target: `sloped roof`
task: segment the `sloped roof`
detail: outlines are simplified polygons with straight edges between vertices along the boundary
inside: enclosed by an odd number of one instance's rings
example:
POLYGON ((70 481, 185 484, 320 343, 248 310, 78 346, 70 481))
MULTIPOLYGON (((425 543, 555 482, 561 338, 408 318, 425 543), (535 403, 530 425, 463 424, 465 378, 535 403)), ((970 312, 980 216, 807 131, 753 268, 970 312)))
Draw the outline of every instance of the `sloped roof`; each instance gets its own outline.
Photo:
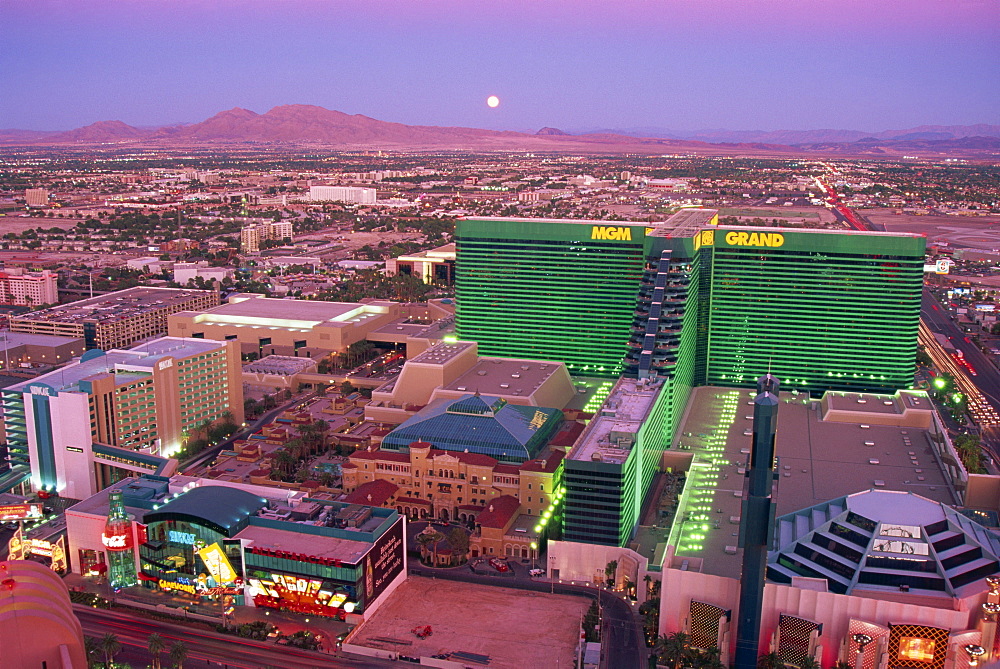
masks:
POLYGON ((146 514, 144 520, 147 524, 158 521, 171 520, 185 520, 210 527, 229 537, 231 537, 245 527, 250 516, 254 515, 267 504, 265 499, 246 491, 222 485, 207 485, 194 488, 165 503, 158 509, 146 514))
POLYGON ((430 442, 437 449, 483 454, 504 462, 519 463, 536 457, 561 424, 563 414, 559 409, 509 404, 500 398, 469 394, 456 399, 442 399, 429 405, 385 436, 381 448, 389 450, 404 450, 414 441, 430 442))
POLYGON ((381 506, 395 494, 399 490, 398 486, 388 481, 377 479, 363 484, 345 497, 343 501, 352 504, 360 504, 374 506, 381 506))
POLYGON ((826 579, 830 591, 845 594, 858 590, 905 590, 952 598, 985 587, 983 579, 1000 571, 1000 538, 972 520, 945 505, 909 492, 873 489, 813 506, 778 518, 775 524, 774 550, 768 556, 767 579, 788 584, 795 575, 826 579))
POLYGON ((485 527, 499 529, 504 529, 507 525, 514 517, 520 507, 520 503, 515 497, 508 495, 502 495, 491 500, 485 511, 481 512, 476 519, 476 524, 485 527))

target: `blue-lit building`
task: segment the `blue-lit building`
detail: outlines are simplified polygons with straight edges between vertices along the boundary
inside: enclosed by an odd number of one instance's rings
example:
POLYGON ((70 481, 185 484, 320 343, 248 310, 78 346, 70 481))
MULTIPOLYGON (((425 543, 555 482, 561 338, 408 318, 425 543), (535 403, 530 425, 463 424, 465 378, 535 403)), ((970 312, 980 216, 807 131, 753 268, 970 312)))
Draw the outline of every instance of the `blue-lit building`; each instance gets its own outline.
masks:
POLYGON ((214 481, 187 477, 144 476, 121 481, 66 510, 67 532, 72 569, 84 576, 105 572, 110 550, 123 545, 134 546, 135 573, 142 587, 197 601, 251 606, 358 621, 372 614, 379 603, 406 578, 405 521, 395 510, 305 497, 305 493, 248 485, 221 485, 214 481), (128 522, 124 529, 110 535, 105 528, 112 494, 120 496, 128 522))
POLYGON ((518 464, 536 458, 558 429, 564 417, 560 409, 514 405, 501 398, 469 394, 457 399, 438 400, 429 405, 384 437, 381 448, 387 451, 406 452, 412 442, 425 442, 440 450, 475 453, 490 456, 501 462, 518 464))

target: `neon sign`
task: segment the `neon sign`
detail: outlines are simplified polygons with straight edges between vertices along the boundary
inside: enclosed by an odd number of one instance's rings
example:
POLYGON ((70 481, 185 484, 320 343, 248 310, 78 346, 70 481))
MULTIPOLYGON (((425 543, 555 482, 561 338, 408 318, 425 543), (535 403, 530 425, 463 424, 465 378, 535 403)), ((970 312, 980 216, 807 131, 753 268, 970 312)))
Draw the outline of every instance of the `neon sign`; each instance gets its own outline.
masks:
POLYGON ((182 532, 172 530, 168 532, 169 541, 172 543, 177 543, 191 545, 195 544, 195 534, 182 532))
POLYGON ((196 592, 195 586, 193 585, 183 583, 167 581, 161 578, 158 582, 159 588, 170 591, 179 591, 194 595, 196 592))
POLYGON ((784 241, 783 235, 779 233, 760 233, 754 232, 752 233, 731 231, 726 233, 725 238, 726 243, 735 246, 754 246, 779 247, 783 245, 784 241))

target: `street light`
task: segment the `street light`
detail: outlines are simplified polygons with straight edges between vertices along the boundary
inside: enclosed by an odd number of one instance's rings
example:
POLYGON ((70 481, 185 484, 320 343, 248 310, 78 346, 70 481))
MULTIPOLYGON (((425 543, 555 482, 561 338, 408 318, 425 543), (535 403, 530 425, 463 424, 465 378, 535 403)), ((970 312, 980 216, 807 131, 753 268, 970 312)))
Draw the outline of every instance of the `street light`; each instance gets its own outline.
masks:
POLYGON ((963 649, 967 654, 969 658, 969 666, 973 667, 977 666, 980 658, 985 654, 985 650, 982 646, 975 644, 968 644, 963 647, 963 649))
POLYGON ((867 645, 871 643, 873 639, 870 635, 862 633, 856 633, 851 636, 852 639, 858 646, 856 657, 854 665, 854 669, 862 669, 864 664, 864 655, 867 645))

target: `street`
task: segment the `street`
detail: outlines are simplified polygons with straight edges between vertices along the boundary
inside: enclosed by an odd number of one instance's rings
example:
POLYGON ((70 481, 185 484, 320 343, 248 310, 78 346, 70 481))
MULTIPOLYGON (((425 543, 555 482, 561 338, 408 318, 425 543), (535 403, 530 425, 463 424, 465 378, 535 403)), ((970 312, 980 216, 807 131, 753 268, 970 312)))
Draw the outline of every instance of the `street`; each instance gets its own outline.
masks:
POLYGON ((232 635, 225 635, 158 621, 135 617, 127 614, 74 604, 74 611, 81 623, 85 634, 99 638, 109 632, 116 635, 123 648, 118 660, 130 662, 134 666, 145 666, 153 660, 147 650, 148 637, 157 632, 169 646, 178 640, 183 641, 188 651, 186 666, 193 667, 200 665, 241 669, 262 669, 274 667, 286 669, 353 668, 380 668, 399 665, 395 662, 353 656, 331 655, 282 646, 267 642, 252 641, 232 635))

